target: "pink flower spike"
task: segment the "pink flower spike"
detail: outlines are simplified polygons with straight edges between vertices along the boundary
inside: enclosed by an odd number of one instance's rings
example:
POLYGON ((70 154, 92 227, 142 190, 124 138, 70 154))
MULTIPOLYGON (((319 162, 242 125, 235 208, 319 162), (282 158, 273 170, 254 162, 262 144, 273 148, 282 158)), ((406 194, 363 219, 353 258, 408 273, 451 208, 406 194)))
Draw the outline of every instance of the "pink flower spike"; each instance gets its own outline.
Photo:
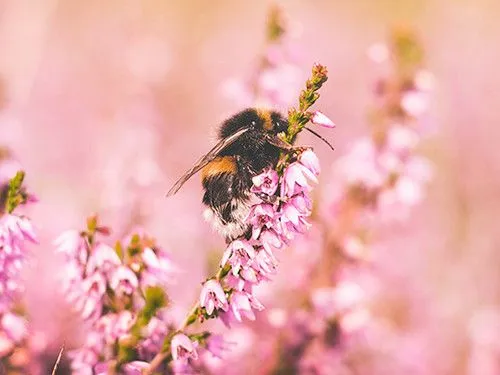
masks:
POLYGON ((307 149, 301 154, 299 158, 299 162, 304 166, 316 176, 318 176, 320 172, 320 169, 319 160, 316 155, 311 149, 307 149))
POLYGON ((336 125, 325 115, 321 112, 319 111, 315 111, 312 116, 311 121, 313 124, 322 126, 328 128, 334 128, 336 125))
POLYGON ((221 309, 227 311, 229 307, 227 299, 223 289, 218 281, 214 279, 209 279, 211 280, 206 281, 201 292, 200 297, 200 306, 205 308, 208 315, 212 315, 214 309, 221 309))
POLYGON ((194 343, 184 334, 180 333, 175 335, 172 339, 171 344, 171 351, 172 357, 175 361, 180 360, 186 361, 190 358, 197 359, 198 357, 196 349, 194 343))

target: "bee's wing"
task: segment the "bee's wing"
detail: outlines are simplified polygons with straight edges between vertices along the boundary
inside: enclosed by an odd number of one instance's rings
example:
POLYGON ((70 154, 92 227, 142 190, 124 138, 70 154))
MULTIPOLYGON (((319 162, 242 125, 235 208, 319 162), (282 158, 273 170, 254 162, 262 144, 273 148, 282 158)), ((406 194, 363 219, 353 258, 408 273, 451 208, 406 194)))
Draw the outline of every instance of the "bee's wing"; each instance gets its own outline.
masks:
POLYGON ((174 195, 182 187, 185 182, 204 167, 211 161, 226 147, 233 143, 237 139, 244 133, 250 129, 248 128, 243 128, 234 134, 218 142, 209 152, 196 162, 196 164, 183 175, 177 181, 167 193, 166 196, 168 197, 174 195))

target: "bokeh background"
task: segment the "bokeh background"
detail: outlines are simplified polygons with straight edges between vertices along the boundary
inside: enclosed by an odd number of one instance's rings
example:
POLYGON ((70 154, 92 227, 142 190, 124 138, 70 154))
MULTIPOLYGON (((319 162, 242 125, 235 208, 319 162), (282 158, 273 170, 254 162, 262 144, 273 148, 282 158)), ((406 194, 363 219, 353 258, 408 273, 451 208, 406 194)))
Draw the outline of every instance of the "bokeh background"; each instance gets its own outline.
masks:
MULTIPOLYGON (((69 309, 58 294, 55 275, 62 266, 51 243, 62 230, 83 227, 86 216, 97 211, 118 237, 137 225, 143 225, 170 252, 182 271, 170 293, 174 301, 173 314, 183 315, 197 295, 200 281, 205 278, 208 260, 221 250, 224 242, 202 221, 201 188, 195 177, 174 198, 164 199, 165 190, 213 143, 216 124, 242 107, 232 93, 232 81, 250 77, 264 46, 266 18, 270 1, 111 1, 3 0, 0 4, 0 144, 9 147, 27 171, 27 183, 40 200, 30 211, 42 243, 33 249, 34 264, 26 271, 28 304, 34 326, 45 334, 48 345, 59 349, 61 342, 75 342, 69 309)), ((426 65, 437 80, 426 125, 429 131, 421 151, 434 162, 434 176, 426 198, 407 221, 383 232, 382 266, 378 276, 382 308, 374 311, 396 319, 400 315, 412 317, 397 323, 407 342, 399 349, 386 344, 382 362, 368 358, 358 373, 431 374, 500 374, 500 275, 498 271, 500 239, 497 218, 500 207, 499 99, 500 95, 500 45, 499 2, 492 0, 424 0, 288 1, 281 2, 290 20, 301 84, 315 61, 328 66, 330 75, 317 106, 338 124, 334 132, 323 133, 336 146, 334 154, 312 137, 303 134, 300 143, 314 144, 323 165, 322 179, 328 181, 329 167, 357 137, 367 133, 367 109, 371 104, 377 71, 366 53, 371 44, 385 40, 394 24, 415 28, 426 52, 426 65)), ((322 194, 327 196, 326 185, 321 185, 322 194)))

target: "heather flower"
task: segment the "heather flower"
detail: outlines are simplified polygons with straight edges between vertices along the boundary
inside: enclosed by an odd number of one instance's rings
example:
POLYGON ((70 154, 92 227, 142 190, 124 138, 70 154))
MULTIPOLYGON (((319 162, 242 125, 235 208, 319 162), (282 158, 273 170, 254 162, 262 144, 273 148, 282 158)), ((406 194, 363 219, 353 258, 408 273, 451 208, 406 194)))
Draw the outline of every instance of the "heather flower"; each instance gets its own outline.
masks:
POLYGON ((25 319, 20 316, 16 315, 12 313, 4 313, 0 318, 0 326, 2 330, 11 341, 15 343, 18 343, 26 337, 28 332, 25 319))
POLYGON ((300 163, 304 166, 312 173, 316 176, 318 176, 320 172, 320 169, 319 160, 316 155, 311 149, 306 150, 300 154, 299 159, 300 163))
POLYGON ((262 193, 271 196, 276 192, 278 185, 278 174, 274 169, 269 169, 264 172, 252 178, 253 185, 250 192, 257 193, 262 193))
POLYGON ((172 338, 171 343, 171 352, 172 356, 175 361, 180 360, 186 361, 190 358, 197 359, 198 357, 195 344, 185 334, 179 333, 172 338))
POLYGON ((309 182, 310 181, 317 183, 318 181, 315 175, 307 168, 303 165, 297 162, 294 162, 288 166, 284 173, 283 181, 281 185, 281 197, 291 197, 302 192, 308 192, 312 190, 312 188, 309 182))
POLYGON ((315 111, 310 121, 314 124, 329 128, 334 128, 335 124, 325 115, 321 112, 319 111, 315 111))
POLYGON ((230 350, 230 348, 236 343, 231 343, 224 339, 223 335, 211 334, 207 341, 206 347, 207 351, 211 353, 215 357, 220 358, 218 359, 223 359, 225 353, 230 350))
POLYGON ((205 308, 208 315, 212 315, 214 309, 221 309, 227 312, 228 308, 228 303, 223 289, 218 281, 212 279, 207 281, 206 281, 201 292, 200 297, 200 306, 205 308))
POLYGON ((106 279, 101 273, 95 273, 82 281, 82 294, 76 306, 77 309, 81 310, 82 317, 85 319, 93 319, 100 316, 102 308, 102 299, 106 291, 106 279))
POLYGON ((110 286, 115 292, 118 295, 131 295, 137 288, 139 284, 137 277, 133 271, 129 268, 124 266, 120 266, 111 274, 110 283, 109 281, 110 286))
POLYGON ((124 242, 118 242, 113 248, 98 240, 96 236, 108 233, 104 228, 97 225, 97 217, 89 218, 88 230, 81 232, 67 232, 57 243, 60 247, 59 251, 64 253, 67 263, 63 280, 63 284, 68 299, 87 324, 87 334, 83 347, 71 352, 72 368, 75 373, 106 373, 120 371, 120 373, 138 373, 142 363, 151 359, 160 349, 169 329, 168 317, 161 312, 167 301, 163 288, 167 279, 171 278, 174 267, 167 253, 155 246, 153 240, 145 236, 134 235, 127 237, 124 242), (78 247, 86 248, 87 257, 81 257, 78 247), (75 233, 82 237, 83 243, 79 240, 75 233))
POLYGON ((110 272, 117 266, 120 265, 120 260, 114 249, 109 246, 102 243, 98 243, 89 257, 88 263, 86 269, 87 273, 92 273, 97 270, 100 272, 108 274, 110 272))
POLYGON ((123 371, 125 375, 141 375, 143 370, 149 367, 149 363, 144 361, 135 361, 128 363, 123 366, 123 371))
POLYGON ((241 268, 248 268, 252 259, 253 259, 255 255, 255 251, 252 245, 250 245, 247 241, 241 240, 235 240, 229 245, 224 254, 221 261, 221 265, 224 266, 227 262, 231 265, 233 274, 237 275, 241 268))
POLYGON ((262 230, 271 228, 276 225, 276 211, 273 205, 266 203, 259 204, 253 205, 248 215, 247 221, 252 225, 252 239, 257 239, 259 236, 262 230))
POLYGON ((247 293, 240 292, 235 290, 231 295, 230 300, 230 305, 232 314, 237 321, 242 322, 242 317, 245 317, 250 320, 255 320, 255 315, 252 309, 251 303, 247 293))
POLYGON ((87 262, 88 253, 86 245, 85 240, 79 232, 75 230, 68 230, 60 235, 54 242, 58 252, 65 254, 68 258, 72 259, 76 259, 79 264, 87 262))
POLYGON ((26 241, 37 243, 37 240, 30 222, 27 218, 18 216, 13 214, 6 214, 0 218, 0 312, 7 310, 23 288, 20 278, 20 272, 23 264, 26 260, 26 251, 24 245, 26 241))
POLYGON ((167 285, 173 282, 174 276, 178 271, 178 270, 168 253, 158 248, 154 250, 147 246, 142 253, 142 260, 144 263, 145 267, 140 277, 140 283, 143 288, 150 285, 167 285))

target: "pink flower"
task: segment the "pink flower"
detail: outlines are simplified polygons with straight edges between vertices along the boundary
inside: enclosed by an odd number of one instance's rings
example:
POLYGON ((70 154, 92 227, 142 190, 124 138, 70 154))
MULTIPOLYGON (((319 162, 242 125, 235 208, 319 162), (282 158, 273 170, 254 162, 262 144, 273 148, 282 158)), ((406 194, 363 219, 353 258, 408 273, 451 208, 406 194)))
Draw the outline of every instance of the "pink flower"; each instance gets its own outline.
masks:
POLYGON ((87 267, 87 273, 93 273, 97 270, 102 273, 106 274, 113 270, 122 263, 121 262, 120 259, 113 248, 107 245, 102 243, 98 243, 93 250, 88 260, 87 267))
POLYGON ((172 282, 174 275, 178 270, 168 253, 158 248, 154 250, 148 247, 143 250, 142 255, 142 259, 146 266, 140 278, 142 287, 150 285, 161 285, 165 286, 172 282))
POLYGON ((38 241, 35 234, 31 223, 29 219, 15 215, 9 214, 2 217, 2 222, 1 226, 5 228, 5 230, 9 231, 12 237, 18 241, 28 240, 34 243, 38 243, 38 241))
POLYGON ((266 203, 259 204, 253 205, 249 213, 247 220, 252 226, 252 239, 257 239, 264 228, 270 228, 277 224, 275 219, 276 213, 274 206, 270 204, 266 203))
POLYGON ((79 232, 75 230, 69 230, 64 232, 54 241, 54 245, 57 247, 57 251, 63 253, 69 259, 76 259, 81 265, 87 261, 88 252, 85 241, 79 232))
POLYGON ((221 359, 223 358, 223 354, 229 350, 231 346, 235 345, 237 343, 230 343, 226 341, 222 335, 212 334, 211 334, 207 341, 207 349, 213 356, 221 359))
POLYGON ((25 338, 28 332, 27 330, 26 323, 25 319, 20 316, 10 313, 6 313, 1 316, 0 325, 2 329, 6 334, 9 339, 16 343, 18 343, 25 338))
POLYGON ((271 169, 269 169, 264 172, 252 178, 253 185, 251 189, 252 193, 263 193, 270 196, 274 195, 277 189, 279 177, 276 171, 271 169))
POLYGON ((144 361, 134 361, 128 363, 124 365, 122 369, 123 369, 124 375, 141 375, 143 370, 149 367, 149 363, 144 361))
POLYGON ((208 315, 212 315, 214 309, 221 309, 227 311, 229 306, 223 289, 218 281, 213 279, 209 279, 211 280, 206 281, 201 292, 200 297, 200 306, 205 308, 208 315))
POLYGON ((117 295, 131 295, 138 287, 139 283, 137 277, 133 271, 129 268, 124 266, 120 266, 111 274, 111 278, 109 283, 111 288, 114 290, 117 295))
POLYGON ((311 149, 308 149, 301 153, 299 157, 299 162, 304 166, 312 173, 316 176, 318 176, 320 172, 320 169, 319 160, 316 155, 311 149))
POLYGON ((254 267, 258 270, 260 275, 268 280, 270 275, 276 274, 278 264, 277 260, 271 252, 267 251, 263 248, 258 251, 254 261, 254 267))
POLYGON ((321 112, 319 111, 315 111, 311 119, 311 122, 317 125, 318 125, 329 128, 334 128, 336 125, 325 115, 321 112))
POLYGON ((233 274, 236 275, 238 274, 241 268, 248 268, 252 259, 253 259, 255 255, 255 251, 252 245, 250 245, 247 241, 241 240, 234 240, 228 247, 224 253, 221 262, 221 266, 224 266, 227 262, 231 265, 233 274))
POLYGON ((245 317, 250 320, 255 320, 255 315, 252 309, 252 306, 258 310, 262 310, 264 308, 260 302, 256 298, 249 294, 244 292, 233 291, 230 298, 230 303, 231 311, 233 315, 237 321, 242 322, 242 317, 245 317))
POLYGON ((278 249, 283 247, 283 238, 273 229, 269 229, 271 230, 265 230, 261 232, 259 239, 264 249, 270 254, 272 254, 274 248, 278 249))
POLYGON ((198 356, 195 345, 185 334, 180 333, 175 335, 172 339, 171 344, 171 349, 172 357, 175 361, 180 360, 186 361, 190 358, 197 359, 198 356))
POLYGON ((284 173, 283 180, 281 186, 281 197, 290 197, 296 194, 303 192, 308 192, 312 189, 309 181, 316 183, 318 183, 316 176, 307 168, 303 165, 297 162, 294 162, 287 167, 284 173))
POLYGON ((30 221, 26 218, 11 214, 7 214, 0 217, 0 312, 9 309, 12 302, 16 298, 23 288, 20 277, 20 273, 23 265, 26 260, 26 252, 24 245, 26 241, 37 242, 36 236, 31 225, 30 221))
POLYGON ((102 308, 102 297, 104 296, 106 289, 106 279, 99 273, 94 273, 93 275, 82 281, 82 290, 83 294, 77 304, 77 309, 81 310, 82 317, 85 319, 93 319, 100 316, 102 308))

